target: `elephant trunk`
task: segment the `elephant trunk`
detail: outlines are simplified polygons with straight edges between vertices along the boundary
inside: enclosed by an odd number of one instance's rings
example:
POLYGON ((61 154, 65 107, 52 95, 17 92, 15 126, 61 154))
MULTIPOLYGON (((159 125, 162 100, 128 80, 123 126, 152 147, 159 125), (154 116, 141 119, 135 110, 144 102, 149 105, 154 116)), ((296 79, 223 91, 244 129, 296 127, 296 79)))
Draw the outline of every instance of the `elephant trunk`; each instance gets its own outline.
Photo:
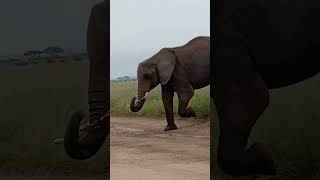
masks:
POLYGON ((131 99, 130 108, 132 112, 136 112, 140 111, 140 110, 143 106, 148 95, 148 91, 139 91, 138 94, 138 99, 135 97, 134 97, 131 99))
POLYGON ((108 72, 110 66, 107 54, 107 32, 108 26, 106 16, 103 14, 107 13, 107 8, 106 0, 94 6, 91 11, 87 28, 87 51, 90 62, 89 71, 89 84, 88 95, 89 113, 81 111, 75 112, 72 116, 65 132, 64 145, 66 153, 72 158, 81 160, 90 158, 95 154, 106 140, 107 135, 109 134, 110 120, 108 113, 110 108, 109 106, 110 76, 108 72))
MULTIPOLYGON (((83 160, 88 159, 95 155, 102 145, 106 141, 106 137, 109 129, 109 123, 106 119, 100 124, 102 128, 98 129, 95 133, 89 130, 84 130, 86 126, 80 125, 83 124, 88 123, 88 117, 85 112, 80 110, 75 112, 72 116, 67 127, 63 141, 66 152, 71 158, 79 160, 83 160)), ((54 142, 58 143, 62 143, 62 139, 54 142)))

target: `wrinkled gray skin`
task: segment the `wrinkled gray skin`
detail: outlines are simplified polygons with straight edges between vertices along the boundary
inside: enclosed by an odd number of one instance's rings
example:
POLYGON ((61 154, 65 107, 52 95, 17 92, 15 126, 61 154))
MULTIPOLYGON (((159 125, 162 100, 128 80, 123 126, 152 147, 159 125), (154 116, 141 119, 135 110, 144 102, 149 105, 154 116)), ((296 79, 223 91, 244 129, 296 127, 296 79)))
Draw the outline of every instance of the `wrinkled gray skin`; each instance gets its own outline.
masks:
POLYGON ((133 97, 131 101, 130 107, 133 112, 137 112, 142 108, 146 98, 146 93, 149 92, 159 84, 161 84, 162 92, 162 99, 166 114, 167 124, 165 131, 177 129, 177 127, 174 121, 173 106, 173 100, 174 92, 176 92, 178 96, 179 102, 178 112, 181 117, 195 117, 196 115, 192 108, 187 106, 194 93, 194 90, 207 86, 210 82, 210 37, 196 37, 183 46, 172 48, 163 48, 156 54, 150 58, 139 64, 137 72, 138 82, 138 98, 133 97))
POLYGON ((89 108, 88 112, 84 111, 78 111, 73 114, 65 133, 64 143, 67 154, 72 158, 81 160, 82 159, 87 159, 93 156, 99 149, 106 139, 106 137, 109 133, 109 95, 110 88, 109 81, 109 60, 107 56, 109 49, 107 46, 108 42, 107 35, 109 35, 109 26, 107 12, 109 12, 109 4, 105 1, 96 5, 92 8, 87 29, 87 50, 90 61, 89 86, 88 90, 89 108))
POLYGON ((320 16, 319 12, 320 6, 320 1, 309 1, 299 0, 293 1, 265 0, 248 0, 244 1, 228 0, 215 0, 213 5, 214 23, 213 62, 211 66, 213 77, 211 93, 215 102, 219 118, 219 126, 220 132, 218 148, 218 164, 222 170, 231 175, 276 174, 272 156, 261 143, 255 143, 247 149, 248 138, 257 120, 269 104, 269 90, 286 86, 302 81, 317 74, 320 69, 320 16))

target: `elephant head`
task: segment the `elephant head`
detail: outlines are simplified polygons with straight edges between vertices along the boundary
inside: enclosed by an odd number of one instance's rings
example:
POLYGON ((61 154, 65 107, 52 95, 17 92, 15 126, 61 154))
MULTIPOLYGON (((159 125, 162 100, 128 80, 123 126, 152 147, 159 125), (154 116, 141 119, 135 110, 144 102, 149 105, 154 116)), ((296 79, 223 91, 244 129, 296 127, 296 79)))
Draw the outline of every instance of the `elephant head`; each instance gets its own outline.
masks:
POLYGON ((143 106, 149 92, 159 84, 164 85, 168 83, 175 67, 176 61, 176 56, 173 50, 168 48, 164 48, 156 54, 150 58, 139 64, 137 72, 138 84, 138 98, 133 97, 130 104, 130 107, 133 112, 138 112, 143 106))

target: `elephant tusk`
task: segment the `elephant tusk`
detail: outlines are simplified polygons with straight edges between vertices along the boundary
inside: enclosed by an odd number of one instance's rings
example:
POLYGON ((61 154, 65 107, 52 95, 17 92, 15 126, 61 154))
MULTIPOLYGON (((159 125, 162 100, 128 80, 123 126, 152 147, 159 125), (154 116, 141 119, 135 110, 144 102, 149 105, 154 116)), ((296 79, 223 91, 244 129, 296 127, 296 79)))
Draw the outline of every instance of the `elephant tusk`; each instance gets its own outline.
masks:
POLYGON ((137 100, 137 98, 134 103, 134 106, 138 106, 140 104, 141 100, 137 100))
POLYGON ((64 142, 64 138, 56 138, 58 139, 54 139, 53 143, 56 144, 62 144, 64 142))
POLYGON ((141 101, 146 99, 149 93, 150 92, 146 92, 144 96, 145 97, 143 97, 140 99, 136 99, 134 103, 135 106, 138 106, 141 102, 141 101))
POLYGON ((142 98, 145 99, 146 99, 149 93, 150 92, 146 92, 144 97, 142 98))
POLYGON ((149 92, 146 92, 144 97, 142 97, 141 99, 137 99, 136 98, 135 103, 140 103, 141 101, 146 99, 148 95, 149 92))
POLYGON ((103 115, 100 117, 100 121, 103 121, 105 118, 110 117, 110 112, 109 111, 107 112, 103 115))
POLYGON ((145 100, 147 97, 149 92, 146 92, 144 96, 145 97, 143 97, 139 100, 137 101, 145 100))

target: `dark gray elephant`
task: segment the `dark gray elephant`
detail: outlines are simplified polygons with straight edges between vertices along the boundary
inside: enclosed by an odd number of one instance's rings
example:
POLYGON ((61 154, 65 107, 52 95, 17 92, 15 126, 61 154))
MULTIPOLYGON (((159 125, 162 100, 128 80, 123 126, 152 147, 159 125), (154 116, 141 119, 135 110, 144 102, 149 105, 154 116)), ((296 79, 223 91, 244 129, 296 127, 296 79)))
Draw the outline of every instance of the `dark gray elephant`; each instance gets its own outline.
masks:
POLYGON ((109 43, 108 37, 109 33, 109 25, 108 20, 109 4, 105 1, 93 7, 89 20, 87 31, 87 50, 90 61, 89 88, 88 89, 89 108, 88 113, 84 111, 78 111, 73 114, 66 130, 64 140, 65 150, 69 156, 75 159, 87 159, 93 156, 99 149, 106 139, 106 137, 109 133, 109 123, 110 121, 108 112, 109 112, 109 69, 110 66, 108 56, 109 49, 107 44, 109 43))
POLYGON ((207 86, 210 82, 210 37, 198 37, 193 39, 183 46, 172 48, 163 48, 156 54, 150 58, 139 64, 137 73, 138 81, 138 98, 133 97, 131 101, 130 107, 133 112, 137 112, 142 108, 148 93, 160 83, 161 83, 162 93, 162 98, 165 110, 167 121, 167 125, 164 131, 178 129, 174 121, 173 106, 173 100, 174 92, 178 94, 179 104, 178 113, 183 117, 189 117, 196 116, 195 112, 187 105, 194 94, 194 90, 207 86))
POLYGON ((219 119, 219 126, 220 132, 217 152, 218 165, 227 173, 234 175, 267 174, 276 174, 273 161, 270 154, 261 143, 255 143, 247 149, 248 138, 257 120, 269 104, 269 90, 286 86, 302 81, 317 74, 320 69, 320 26, 319 15, 320 1, 306 1, 302 0, 290 1, 268 0, 269 1, 255 0, 240 1, 232 0, 215 0, 213 6, 214 35, 213 50, 213 63, 211 63, 213 73, 212 90, 211 95, 215 102, 219 119))

